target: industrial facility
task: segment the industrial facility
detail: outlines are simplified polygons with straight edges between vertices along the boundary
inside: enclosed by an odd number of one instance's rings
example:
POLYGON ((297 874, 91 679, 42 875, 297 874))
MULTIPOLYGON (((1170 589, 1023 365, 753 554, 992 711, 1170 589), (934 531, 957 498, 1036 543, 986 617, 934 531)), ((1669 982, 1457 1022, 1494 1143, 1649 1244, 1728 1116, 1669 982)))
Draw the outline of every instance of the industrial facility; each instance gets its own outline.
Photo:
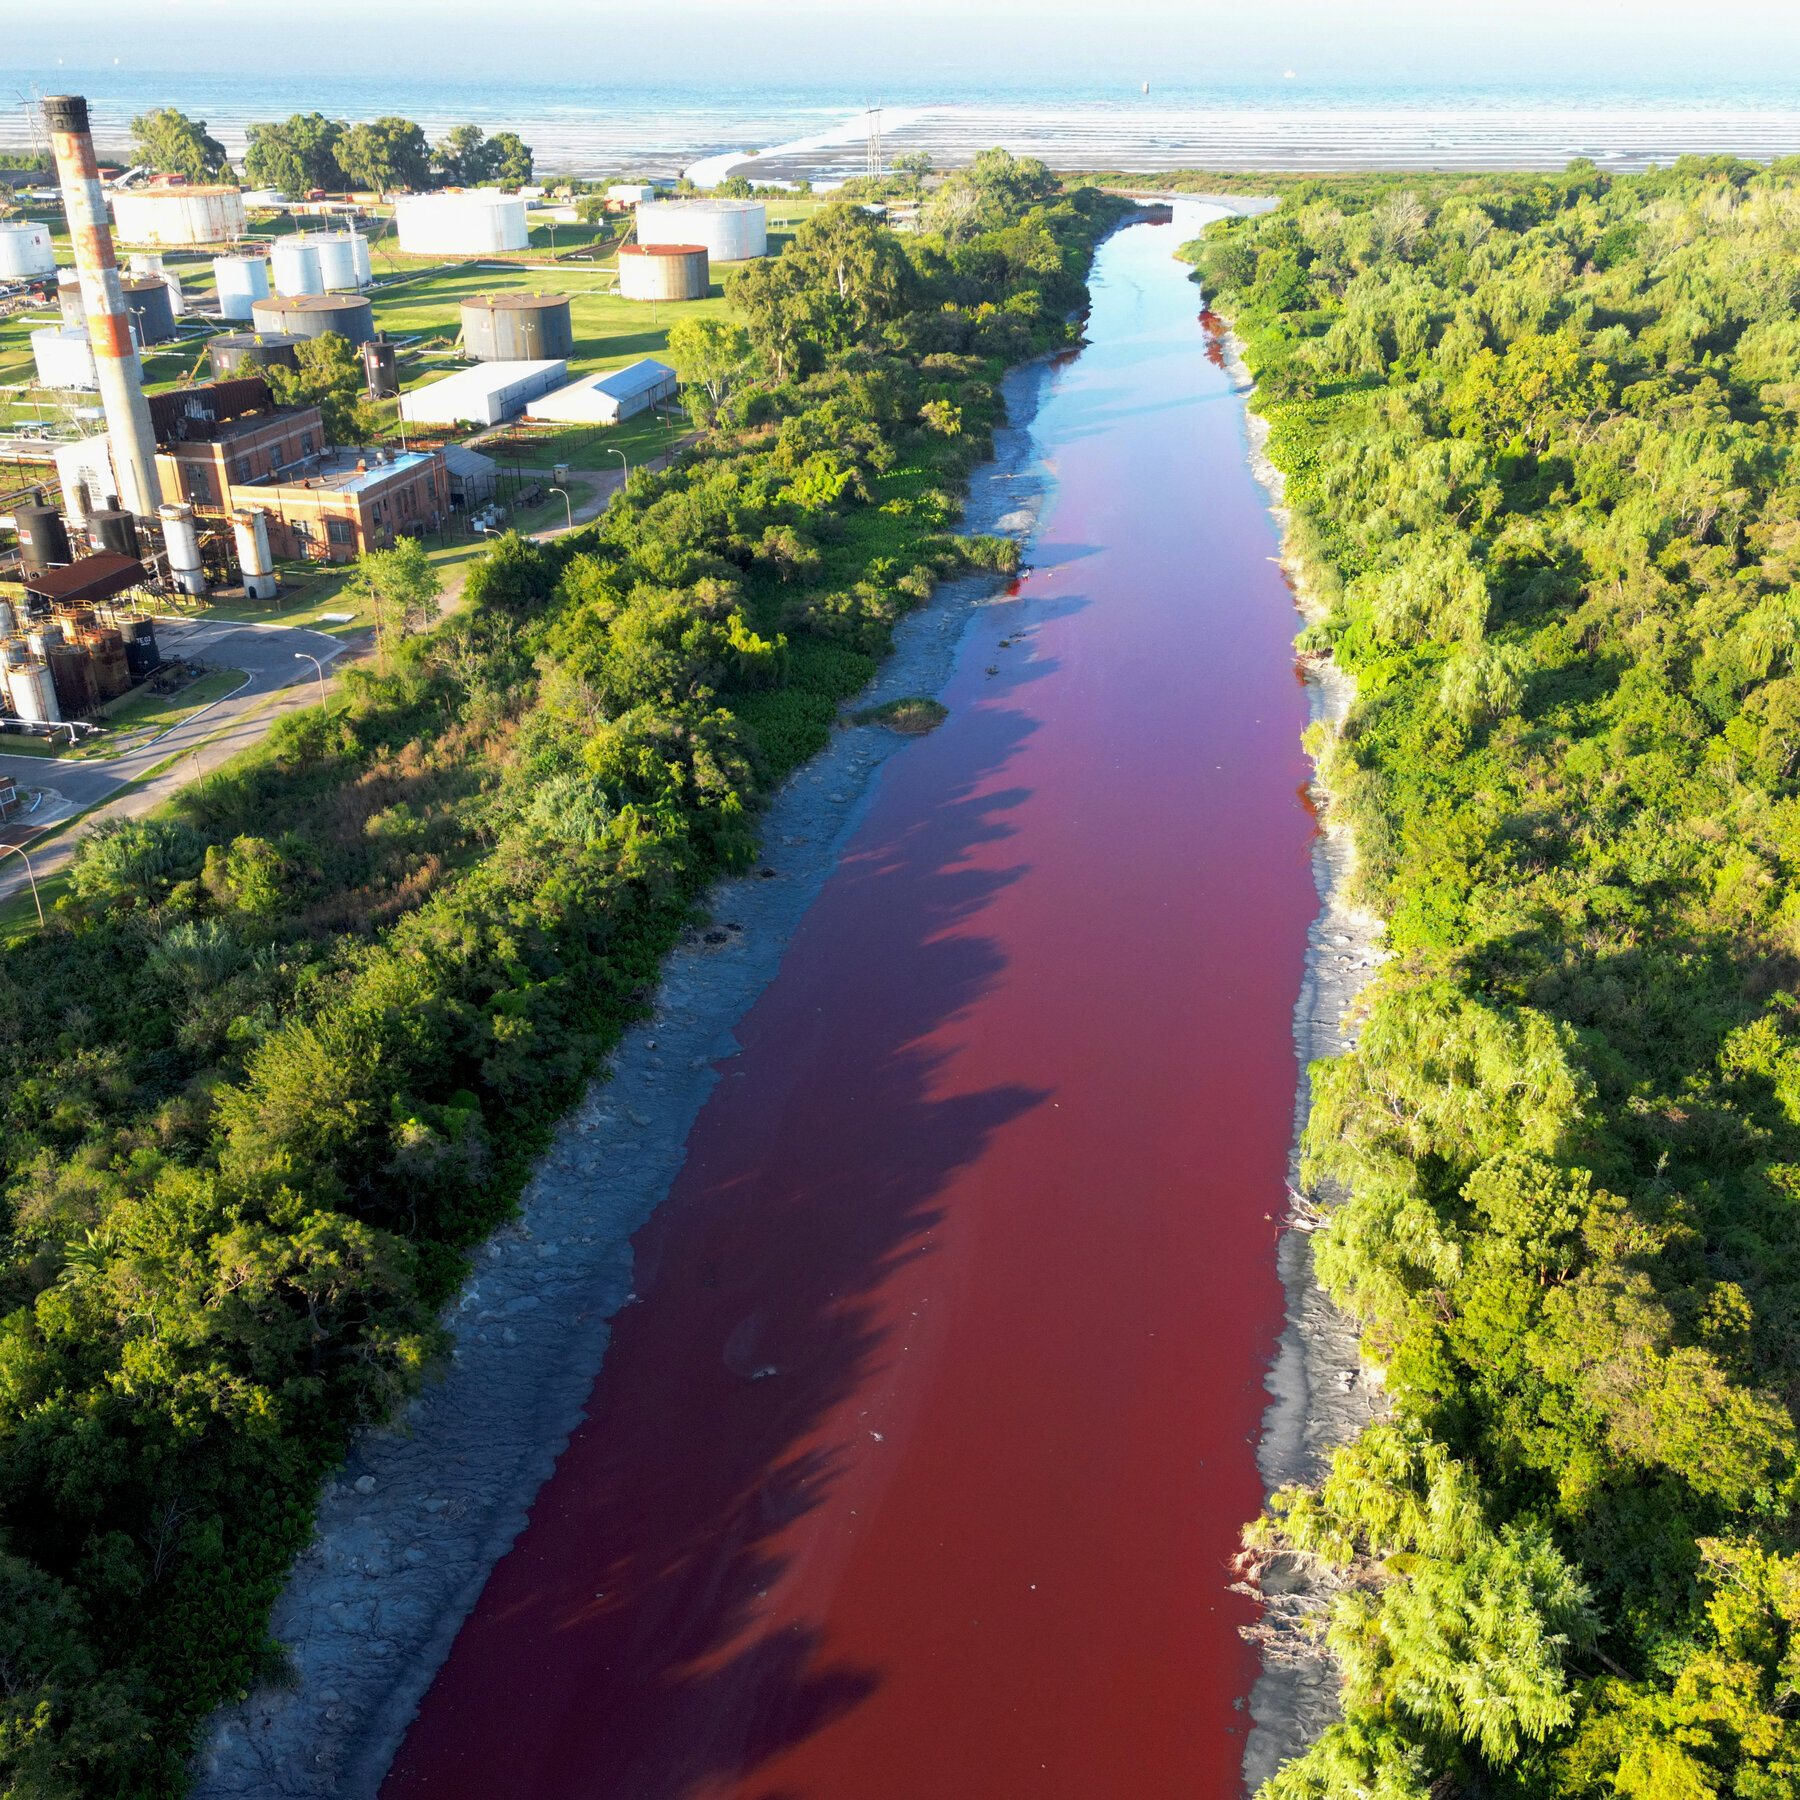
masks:
POLYGON ((494 425, 517 415, 529 403, 563 384, 567 375, 567 360, 560 359, 490 362, 451 375, 405 394, 398 403, 401 416, 406 422, 451 425, 466 421, 479 425, 494 425))
POLYGON ((675 370, 652 359, 642 359, 616 371, 583 377, 525 406, 526 415, 532 420, 613 425, 676 395, 680 386, 675 370))
POLYGON ((304 293, 284 296, 279 294, 255 301, 250 312, 256 331, 282 334, 300 338, 318 338, 333 332, 345 338, 354 348, 374 336, 373 309, 368 299, 353 293, 304 293))
POLYGON ((707 249, 701 245, 677 244, 625 245, 618 252, 619 292, 622 298, 639 301, 682 301, 705 298, 710 290, 710 261, 707 249))
POLYGON ((636 208, 637 242, 642 246, 704 246, 713 262, 737 262, 767 254, 766 209, 763 201, 708 198, 642 202, 636 208))
POLYGON ((395 216, 401 251, 408 254, 443 255, 459 257, 522 250, 530 244, 525 199, 485 189, 404 196, 396 201, 395 216))
POLYGON ((460 311, 463 345, 467 356, 479 361, 538 361, 571 356, 574 348, 570 302, 566 294, 545 295, 515 292, 464 299, 460 311))

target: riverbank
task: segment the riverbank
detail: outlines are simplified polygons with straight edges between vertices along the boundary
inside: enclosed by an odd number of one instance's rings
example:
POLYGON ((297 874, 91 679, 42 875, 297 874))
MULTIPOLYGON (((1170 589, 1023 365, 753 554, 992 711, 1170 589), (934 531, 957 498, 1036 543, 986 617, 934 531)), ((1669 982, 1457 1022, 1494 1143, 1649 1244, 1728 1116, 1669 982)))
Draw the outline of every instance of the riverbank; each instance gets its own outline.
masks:
MULTIPOLYGON (((610 1340, 610 1320, 633 1301, 631 1240, 668 1192, 693 1122, 736 1051, 731 1030, 776 973, 789 940, 861 817, 870 777, 907 739, 879 725, 845 725, 828 748, 792 774, 763 815, 763 856, 749 874, 719 884, 710 898, 715 927, 694 933, 668 958, 650 1018, 628 1029, 601 1079, 563 1122, 522 1197, 518 1218, 490 1241, 446 1318, 456 1345, 446 1377, 411 1406, 400 1429, 367 1434, 322 1495, 316 1531, 273 1614, 271 1633, 292 1652, 293 1685, 260 1691, 219 1717, 198 1765, 197 1800, 280 1795, 374 1795, 412 1716, 495 1565, 525 1525, 529 1507, 577 1424, 610 1340)), ((964 529, 1028 538, 1048 494, 1049 475, 1032 460, 1029 427, 1049 365, 1040 359, 1005 378, 1008 424, 995 433, 995 457, 972 476, 964 529)), ((894 652, 849 711, 938 690, 948 677, 962 630, 1005 578, 978 575, 946 584, 896 628, 894 652)))
MULTIPOLYGON (((1331 1301, 1314 1275, 1311 1233, 1340 1194, 1306 1192, 1301 1177, 1301 1145, 1311 1105, 1310 1066, 1353 1047, 1357 1000, 1383 959, 1383 922, 1346 904, 1345 895, 1355 858, 1355 842, 1331 808, 1331 796, 1316 774, 1310 790, 1319 821, 1311 863, 1321 911, 1308 933, 1304 978, 1294 1014, 1294 1038, 1299 1069, 1289 1176, 1290 1212, 1278 1246, 1278 1268, 1286 1299, 1285 1322, 1267 1382, 1272 1397, 1258 1449, 1258 1467, 1268 1490, 1323 1477, 1331 1453, 1387 1410, 1380 1371, 1362 1361, 1357 1323, 1331 1301)), ((1264 1618, 1248 1633, 1260 1648, 1264 1665, 1250 1696, 1251 1721, 1243 1761, 1246 1790, 1253 1795, 1283 1764, 1299 1754, 1340 1716, 1338 1670, 1319 1633, 1327 1587, 1293 1559, 1277 1558, 1247 1590, 1265 1606, 1264 1618)), ((1269 422, 1248 406, 1255 385, 1236 336, 1225 330, 1219 340, 1244 410, 1247 455, 1283 539, 1282 567, 1308 620, 1324 613, 1287 548, 1289 516, 1284 504, 1284 477, 1266 453, 1269 422)), ((1355 681, 1327 658, 1306 657, 1301 665, 1314 729, 1339 730, 1355 698, 1355 681)))

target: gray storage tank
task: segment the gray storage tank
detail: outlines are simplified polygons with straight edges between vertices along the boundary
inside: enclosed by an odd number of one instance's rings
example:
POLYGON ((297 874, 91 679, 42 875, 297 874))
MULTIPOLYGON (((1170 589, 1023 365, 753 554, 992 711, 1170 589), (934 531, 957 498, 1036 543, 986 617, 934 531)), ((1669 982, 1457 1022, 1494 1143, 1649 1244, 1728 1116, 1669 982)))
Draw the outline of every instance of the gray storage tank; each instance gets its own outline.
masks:
POLYGON ((623 245, 617 254, 620 297, 637 301, 684 301, 706 298, 710 287, 710 265, 708 249, 701 245, 623 245))
POLYGON ((375 334, 371 301, 356 294, 314 293, 267 297, 253 302, 251 319, 257 331, 314 339, 336 332, 354 346, 360 346, 375 334))
POLYGON ((147 345, 169 341, 176 336, 173 302, 168 286, 160 276, 151 275, 122 279, 121 284, 126 307, 140 345, 147 345))
POLYGON ((18 536, 22 563, 26 573, 37 574, 55 566, 65 565, 72 561, 67 533, 61 516, 55 508, 37 504, 14 509, 14 525, 18 536))
POLYGON ((465 352, 478 361, 536 361, 570 357, 574 351, 569 297, 559 294, 510 293, 469 298, 461 304, 461 321, 465 352))
POLYGON ((278 365, 297 370, 299 366, 298 347, 307 339, 290 333, 270 332, 233 332, 213 338, 208 346, 213 378, 220 380, 255 374, 271 366, 278 365))

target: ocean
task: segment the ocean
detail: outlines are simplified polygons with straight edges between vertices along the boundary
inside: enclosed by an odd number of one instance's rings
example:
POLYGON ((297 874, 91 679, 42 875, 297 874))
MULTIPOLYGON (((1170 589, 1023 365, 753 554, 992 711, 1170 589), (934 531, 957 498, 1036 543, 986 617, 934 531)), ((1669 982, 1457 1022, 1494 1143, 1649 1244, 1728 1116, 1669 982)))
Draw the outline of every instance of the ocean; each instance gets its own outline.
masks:
POLYGON ((790 85, 479 82, 393 74, 246 74, 223 70, 70 69, 8 68, 0 87, 0 149, 31 146, 33 94, 74 91, 88 95, 101 151, 125 152, 132 116, 167 104, 204 119, 233 155, 241 154, 248 124, 315 110, 346 122, 394 114, 417 120, 434 138, 459 122, 516 131, 535 148, 540 173, 671 175, 705 159, 713 172, 739 156, 804 142, 815 146, 780 170, 828 177, 862 168, 865 110, 880 103, 886 155, 923 148, 948 167, 993 142, 1070 167, 1160 167, 1557 166, 1580 154, 1625 170, 1691 150, 1727 150, 1750 156, 1800 153, 1800 81, 1448 85, 1428 82, 1321 85, 1296 82, 1170 86, 1110 83, 941 82, 898 86, 879 95, 844 81, 790 85))

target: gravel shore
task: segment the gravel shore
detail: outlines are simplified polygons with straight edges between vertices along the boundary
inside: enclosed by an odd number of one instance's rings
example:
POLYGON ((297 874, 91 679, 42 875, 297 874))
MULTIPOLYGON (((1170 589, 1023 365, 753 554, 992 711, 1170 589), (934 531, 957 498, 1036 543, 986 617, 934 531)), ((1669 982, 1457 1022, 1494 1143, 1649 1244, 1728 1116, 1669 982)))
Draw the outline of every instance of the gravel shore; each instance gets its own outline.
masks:
MULTIPOLYGON (((1383 957, 1381 921, 1349 908, 1343 895, 1354 860, 1354 842, 1331 814, 1328 795, 1314 787, 1322 825, 1311 858, 1321 910, 1309 932, 1304 978, 1293 1021, 1300 1068, 1288 1183, 1294 1206, 1278 1247, 1278 1268, 1286 1295, 1286 1321, 1266 1383, 1272 1395, 1258 1452, 1259 1471, 1269 1492, 1291 1482, 1316 1480, 1325 1472, 1330 1453, 1386 1410, 1380 1370, 1362 1363, 1356 1323, 1330 1301, 1313 1274, 1311 1229, 1318 1212, 1342 1197, 1324 1192, 1301 1197, 1300 1146, 1310 1107, 1309 1065, 1353 1047, 1353 1004, 1383 957)), ((1302 1570, 1276 1558, 1257 1589, 1266 1611, 1256 1631, 1264 1666, 1252 1692, 1243 1767, 1250 1794, 1340 1716, 1338 1669, 1313 1633, 1321 1601, 1302 1570)), ((1311 720, 1340 724, 1354 699, 1354 683, 1331 661, 1309 658, 1306 669, 1311 720)), ((1285 536, 1284 477, 1266 455, 1268 422, 1246 408, 1249 460, 1285 536)), ((1228 368, 1246 402, 1253 384, 1236 339, 1227 339, 1228 368)), ((1293 567, 1284 563, 1302 610, 1312 617, 1320 610, 1293 567)))
MULTIPOLYGON (((272 1634, 292 1651, 293 1684, 259 1691, 216 1715, 198 1760, 194 1800, 374 1795, 419 1704, 495 1565, 525 1526, 529 1508, 577 1424, 608 1344, 610 1318, 634 1300, 632 1239, 668 1192, 693 1122, 736 1048, 731 1031, 776 973, 790 937, 861 819, 872 775, 906 740, 883 727, 846 725, 823 752, 791 775, 763 815, 763 858, 751 873, 719 884, 708 900, 717 927, 694 934, 669 956, 650 1019, 632 1027, 540 1162, 513 1221, 483 1246, 470 1279, 445 1319, 456 1340, 448 1368, 394 1428, 366 1434, 322 1493, 314 1534, 273 1614, 272 1634)), ((995 458, 973 476, 964 528, 1029 539, 1049 495, 1050 476, 1034 456, 1029 427, 1050 369, 1042 360, 1011 371, 1004 384, 1009 424, 996 435, 995 458)), ((895 650, 856 707, 942 689, 971 613, 1002 590, 1004 579, 983 575, 945 584, 897 629, 895 650)))

